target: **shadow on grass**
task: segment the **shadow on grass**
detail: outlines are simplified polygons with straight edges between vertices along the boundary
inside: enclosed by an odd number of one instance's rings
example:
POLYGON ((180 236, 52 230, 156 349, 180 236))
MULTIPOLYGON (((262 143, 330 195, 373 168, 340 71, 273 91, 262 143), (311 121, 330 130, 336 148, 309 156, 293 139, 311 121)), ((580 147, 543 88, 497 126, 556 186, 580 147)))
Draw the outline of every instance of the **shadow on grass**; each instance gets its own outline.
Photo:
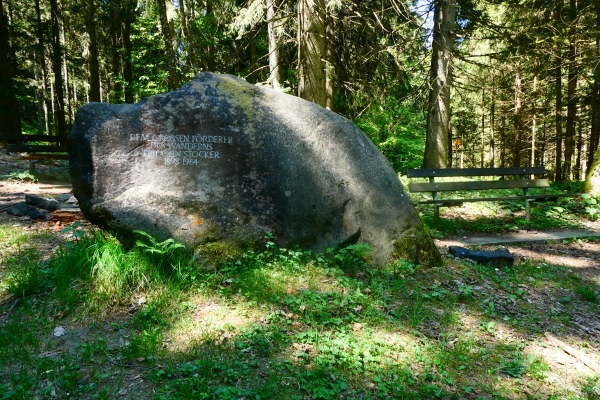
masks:
MULTIPOLYGON (((37 305, 58 302, 63 312, 75 313, 82 308, 102 309, 123 302, 140 293, 154 294, 125 324, 132 335, 128 346, 98 351, 94 362, 82 348, 74 355, 86 365, 121 365, 126 369, 140 369, 154 388, 142 395, 157 398, 359 398, 430 398, 450 396, 458 398, 514 398, 520 392, 561 397, 573 391, 582 393, 586 388, 544 384, 548 364, 538 356, 526 357, 522 339, 541 338, 545 328, 564 332, 569 324, 560 319, 560 309, 555 319, 550 318, 554 302, 542 302, 539 309, 528 305, 527 299, 541 289, 557 287, 557 294, 570 291, 579 283, 568 269, 527 263, 506 270, 452 263, 436 270, 424 270, 405 261, 392 264, 387 270, 373 269, 351 251, 339 257, 312 254, 298 250, 270 249, 246 253, 240 260, 229 260, 216 270, 208 271, 190 262, 184 253, 154 255, 138 248, 127 251, 111 237, 101 233, 63 249, 50 263, 45 278, 54 288, 36 301, 37 305), (187 346, 167 345, 176 338, 174 329, 193 316, 186 304, 197 293, 254 315, 238 325, 190 333, 187 346), (503 325, 516 332, 517 339, 505 338, 495 332, 503 325)), ((0 326, 0 353, 7 364, 38 367, 30 354, 36 343, 26 346, 14 337, 41 310, 0 326)), ((58 392, 100 397, 102 388, 108 399, 124 387, 86 380, 83 372, 65 384, 57 376, 53 382, 58 392)), ((41 393, 41 368, 23 386, 33 393, 41 393)), ((592 306, 577 302, 575 296, 563 307, 592 306)), ((30 307, 30 301, 16 307, 30 307)))

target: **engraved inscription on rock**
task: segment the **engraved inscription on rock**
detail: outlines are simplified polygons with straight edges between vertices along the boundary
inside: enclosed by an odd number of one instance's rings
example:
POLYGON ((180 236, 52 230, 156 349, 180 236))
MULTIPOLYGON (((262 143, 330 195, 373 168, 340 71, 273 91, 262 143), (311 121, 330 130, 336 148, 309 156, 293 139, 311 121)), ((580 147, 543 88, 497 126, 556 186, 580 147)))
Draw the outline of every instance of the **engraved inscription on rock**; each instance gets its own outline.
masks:
POLYGON ((199 159, 220 159, 222 153, 221 148, 225 145, 233 145, 233 136, 193 135, 136 134, 129 134, 129 141, 145 145, 141 152, 144 157, 161 159, 165 165, 198 165, 199 159))

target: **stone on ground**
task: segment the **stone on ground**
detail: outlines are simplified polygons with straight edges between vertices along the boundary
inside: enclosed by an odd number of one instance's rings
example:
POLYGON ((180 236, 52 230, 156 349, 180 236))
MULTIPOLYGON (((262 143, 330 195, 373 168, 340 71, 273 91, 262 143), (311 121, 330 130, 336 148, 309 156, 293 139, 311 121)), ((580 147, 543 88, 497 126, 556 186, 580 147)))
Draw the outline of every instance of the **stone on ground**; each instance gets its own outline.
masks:
POLYGON ((439 253, 415 212, 396 174, 388 162, 363 132, 347 119, 305 100, 267 88, 255 86, 233 76, 203 73, 176 91, 147 98, 134 105, 124 104, 89 103, 79 110, 68 140, 73 191, 86 218, 101 227, 115 231, 123 238, 131 238, 134 230, 144 230, 159 239, 174 238, 199 253, 262 240, 270 231, 279 247, 290 247, 296 245, 317 251, 362 242, 372 245, 374 262, 381 265, 401 256, 427 266, 440 261, 439 253))

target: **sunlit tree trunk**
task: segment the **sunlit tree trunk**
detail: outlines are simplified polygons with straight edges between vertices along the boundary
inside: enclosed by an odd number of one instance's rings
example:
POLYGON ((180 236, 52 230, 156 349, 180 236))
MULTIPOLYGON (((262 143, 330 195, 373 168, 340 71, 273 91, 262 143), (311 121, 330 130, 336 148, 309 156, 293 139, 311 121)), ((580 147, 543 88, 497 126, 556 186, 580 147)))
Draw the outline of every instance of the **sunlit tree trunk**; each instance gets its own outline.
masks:
POLYGON ((514 124, 515 140, 513 148, 513 166, 517 167, 521 166, 522 134, 522 93, 521 76, 518 71, 515 76, 515 91, 513 120, 514 124))
POLYGON ((495 167, 495 136, 494 138, 495 133, 494 129, 495 119, 495 106, 494 92, 492 91, 491 107, 490 114, 490 128, 489 143, 489 147, 490 167, 493 168, 495 167))
POLYGON ((324 0, 299 0, 298 5, 298 96, 304 99, 311 101, 324 107, 326 106, 326 82, 324 56, 325 56, 325 26, 324 19, 325 13, 324 4, 324 0))
POLYGON ((564 156, 564 161, 562 177, 567 180, 571 179, 574 150, 575 124, 575 117, 577 106, 576 88, 577 84, 576 48, 575 44, 577 4, 576 0, 570 0, 569 14, 570 18, 568 61, 568 74, 567 95, 568 99, 564 156))
POLYGON ((423 168, 444 168, 450 165, 449 155, 450 147, 450 106, 451 72, 454 43, 454 37, 453 33, 456 9, 456 0, 436 0, 434 8, 434 19, 432 53, 429 83, 429 93, 425 151, 423 163, 423 168))
POLYGON ((167 17, 167 9, 165 0, 155 0, 159 10, 159 16, 162 34, 165 46, 165 54, 167 66, 167 74, 168 72, 167 85, 170 91, 179 88, 179 82, 173 40, 173 33, 167 17))
POLYGON ((186 4, 188 0, 179 0, 180 8, 180 16, 182 27, 183 35, 184 35, 188 53, 189 63, 191 69, 196 75, 198 72, 197 62, 194 42, 188 24, 187 8, 186 4))
POLYGON ((334 37, 335 39, 334 21, 328 13, 326 13, 326 24, 325 31, 326 35, 325 40, 325 69, 326 81, 325 85, 326 89, 326 108, 333 111, 335 109, 334 100, 335 78, 335 59, 334 52, 335 48, 334 37))
POLYGON ((100 102, 100 84, 99 69, 98 54, 96 34, 95 13, 95 7, 94 0, 87 0, 87 6, 85 22, 89 40, 89 57, 90 79, 90 100, 93 102, 100 102))
POLYGON ((62 136, 67 134, 65 119, 64 94, 62 71, 62 57, 60 36, 59 13, 57 0, 50 0, 51 10, 51 40, 53 53, 52 60, 52 65, 54 76, 54 80, 53 113, 54 117, 55 133, 62 136))
POLYGON ((279 48, 275 30, 275 21, 276 9, 273 0, 266 0, 267 14, 268 41, 269 47, 269 58, 270 80, 272 87, 277 89, 281 87, 282 82, 281 71, 279 63, 280 62, 279 55, 279 48))
POLYGON ((124 3, 124 16, 122 29, 124 57, 123 58, 123 74, 125 86, 124 89, 125 103, 134 103, 133 88, 133 83, 132 64, 131 25, 133 23, 135 7, 135 0, 126 0, 124 3))
POLYGON ((40 6, 40 0, 35 0, 36 20, 37 48, 38 63, 41 73, 41 84, 39 85, 38 94, 41 104, 43 110, 46 134, 51 135, 51 130, 49 112, 50 105, 48 103, 48 97, 47 92, 49 91, 48 76, 46 65, 44 38, 40 6))

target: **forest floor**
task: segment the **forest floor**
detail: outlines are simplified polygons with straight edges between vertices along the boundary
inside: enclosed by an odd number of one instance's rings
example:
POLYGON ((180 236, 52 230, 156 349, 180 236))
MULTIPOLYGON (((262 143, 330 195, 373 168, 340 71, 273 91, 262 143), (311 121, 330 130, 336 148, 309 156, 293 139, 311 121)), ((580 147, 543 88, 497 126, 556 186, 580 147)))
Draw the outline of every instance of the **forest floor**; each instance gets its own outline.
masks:
MULTIPOLYGON (((506 245, 516 259, 514 268, 496 268, 450 257, 446 247, 473 238, 513 232, 583 229, 600 234, 600 223, 578 216, 556 223, 546 211, 534 229, 520 222, 522 211, 465 207, 445 210, 445 224, 429 229, 445 259, 442 268, 424 269, 403 260, 384 271, 373 269, 363 262, 361 248, 353 248, 334 257, 269 246, 262 252, 251 252, 214 270, 174 263, 173 270, 155 272, 162 261, 123 248, 85 222, 80 226, 66 226, 0 213, 0 398, 162 399, 191 398, 238 399, 242 398, 321 399, 337 398, 600 399, 600 239, 593 238, 506 245), (119 270, 121 263, 135 274, 119 270)), ((36 166, 37 178, 26 173, 30 165, 0 151, 0 205, 24 200, 25 193, 53 196, 70 192, 65 161, 36 166)), ((426 225, 431 223, 428 209, 421 212, 426 225)), ((498 246, 480 246, 475 248, 495 250, 498 246)))

